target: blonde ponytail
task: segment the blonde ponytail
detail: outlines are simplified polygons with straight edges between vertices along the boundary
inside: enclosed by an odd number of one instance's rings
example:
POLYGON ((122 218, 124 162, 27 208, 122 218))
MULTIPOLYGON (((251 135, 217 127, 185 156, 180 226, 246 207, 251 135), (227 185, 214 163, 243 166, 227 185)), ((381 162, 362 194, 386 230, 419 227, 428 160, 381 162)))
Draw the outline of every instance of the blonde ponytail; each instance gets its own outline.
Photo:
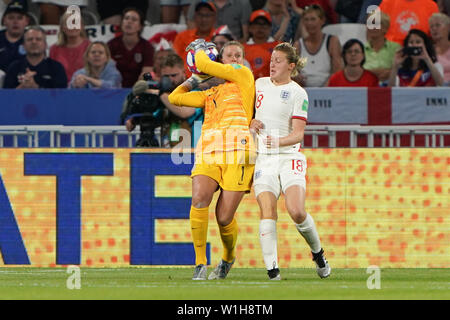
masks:
POLYGON ((273 50, 280 51, 286 54, 286 56, 288 63, 293 63, 295 64, 295 68, 293 69, 291 73, 291 77, 294 77, 298 75, 301 70, 305 67, 307 62, 307 58, 301 57, 299 56, 295 47, 291 44, 287 42, 285 42, 277 45, 273 50))

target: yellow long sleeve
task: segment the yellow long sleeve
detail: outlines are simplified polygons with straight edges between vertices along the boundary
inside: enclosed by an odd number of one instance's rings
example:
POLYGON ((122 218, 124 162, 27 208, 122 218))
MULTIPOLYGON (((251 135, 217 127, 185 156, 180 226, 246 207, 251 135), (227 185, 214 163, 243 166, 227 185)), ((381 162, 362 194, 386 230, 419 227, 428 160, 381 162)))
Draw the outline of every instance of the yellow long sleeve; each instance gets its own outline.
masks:
POLYGON ((205 105, 205 98, 206 96, 204 91, 189 91, 184 85, 180 85, 170 94, 168 98, 170 103, 179 106, 183 106, 199 108, 203 108, 205 105))

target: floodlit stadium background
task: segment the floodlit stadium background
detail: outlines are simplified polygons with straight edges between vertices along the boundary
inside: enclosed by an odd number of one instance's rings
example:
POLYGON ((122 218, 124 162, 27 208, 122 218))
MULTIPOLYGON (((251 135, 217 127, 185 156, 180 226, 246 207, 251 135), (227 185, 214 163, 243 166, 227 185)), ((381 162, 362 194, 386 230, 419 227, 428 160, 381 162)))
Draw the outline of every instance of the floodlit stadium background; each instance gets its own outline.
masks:
MULTIPOLYGON (((314 218, 328 259, 334 268, 365 268, 371 265, 406 268, 450 267, 450 149, 403 149, 310 149, 304 150, 308 160, 307 183, 307 210, 314 218)), ((47 149, 4 149, 0 154, 0 174, 32 266, 41 267, 56 266, 56 178, 52 176, 24 176, 24 153, 66 152, 111 153, 114 157, 114 176, 87 176, 82 178, 81 202, 81 265, 95 267, 130 266, 130 153, 143 153, 151 155, 152 151, 131 149, 47 149)), ((239 231, 236 267, 264 267, 258 238, 259 220, 259 211, 253 192, 244 198, 237 212, 239 231)), ((283 199, 279 200, 278 242, 280 267, 313 267, 306 243, 296 230, 285 209, 283 199)), ((156 242, 191 242, 189 220, 157 220, 155 226, 156 242)), ((169 176, 156 176, 155 183, 155 197, 191 197, 191 181, 189 176, 169 176)), ((208 240, 211 245, 211 263, 215 264, 221 258, 222 246, 214 216, 215 199, 211 207, 208 240)), ((4 262, 0 255, 0 266, 4 262)))

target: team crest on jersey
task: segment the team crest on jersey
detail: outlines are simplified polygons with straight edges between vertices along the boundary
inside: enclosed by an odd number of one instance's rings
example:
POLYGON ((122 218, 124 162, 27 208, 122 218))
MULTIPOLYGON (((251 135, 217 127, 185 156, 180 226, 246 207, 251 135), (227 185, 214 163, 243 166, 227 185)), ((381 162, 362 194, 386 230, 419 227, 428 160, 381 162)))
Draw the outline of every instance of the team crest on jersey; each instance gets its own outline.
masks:
POLYGON ((290 92, 285 90, 282 90, 280 96, 280 97, 282 100, 282 101, 286 103, 290 96, 290 92))
POLYGON ((134 59, 136 63, 141 63, 143 61, 143 57, 141 53, 137 53, 134 55, 134 59))

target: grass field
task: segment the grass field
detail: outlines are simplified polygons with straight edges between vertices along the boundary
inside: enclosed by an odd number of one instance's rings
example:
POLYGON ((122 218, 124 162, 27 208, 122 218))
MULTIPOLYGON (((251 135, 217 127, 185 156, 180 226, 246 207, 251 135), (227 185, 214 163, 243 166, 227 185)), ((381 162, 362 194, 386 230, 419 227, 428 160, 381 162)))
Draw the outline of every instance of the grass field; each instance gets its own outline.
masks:
POLYGON ((67 289, 67 281, 70 276, 66 268, 19 268, 1 267, 0 272, 0 299, 14 300, 19 299, 104 299, 193 300, 258 300, 343 299, 450 299, 450 269, 381 269, 380 278, 381 289, 368 290, 367 281, 370 275, 366 273, 366 269, 334 269, 330 278, 321 280, 313 269, 288 269, 282 270, 283 281, 267 281, 265 269, 235 268, 231 270, 228 278, 224 280, 208 281, 191 281, 192 268, 164 268, 156 267, 134 268, 82 268, 80 274, 81 289, 67 289))

